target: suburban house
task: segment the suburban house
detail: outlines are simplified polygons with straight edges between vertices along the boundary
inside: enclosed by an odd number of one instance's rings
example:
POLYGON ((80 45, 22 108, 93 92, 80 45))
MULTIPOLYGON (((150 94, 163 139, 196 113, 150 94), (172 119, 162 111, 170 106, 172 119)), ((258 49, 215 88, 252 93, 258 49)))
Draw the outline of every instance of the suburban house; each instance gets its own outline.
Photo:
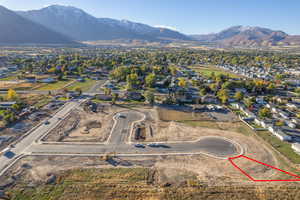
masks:
POLYGON ((284 133, 281 129, 277 128, 277 129, 273 126, 269 126, 268 130, 274 135, 280 139, 280 140, 285 141, 292 141, 292 137, 284 133))
POLYGON ((216 104, 219 102, 216 96, 212 95, 208 95, 210 94, 206 95, 202 97, 201 98, 201 103, 216 104))
POLYGON ((44 83, 53 83, 57 81, 55 78, 49 77, 48 78, 40 79, 39 82, 44 83))
POLYGON ((296 153, 300 154, 300 143, 293 143, 291 147, 292 147, 292 148, 296 153))
POLYGON ((0 102, 0 109, 8 109, 12 108, 13 105, 17 103, 14 101, 12 102, 0 102))
POLYGON ((144 98, 140 92, 129 92, 131 91, 125 93, 125 98, 129 100, 133 100, 138 101, 144 99, 144 98))
POLYGON ((97 94, 96 97, 96 99, 106 101, 111 101, 112 100, 112 96, 110 95, 97 94))
POLYGON ((35 83, 37 81, 36 78, 37 77, 31 76, 29 77, 25 77, 24 80, 29 83, 35 83))

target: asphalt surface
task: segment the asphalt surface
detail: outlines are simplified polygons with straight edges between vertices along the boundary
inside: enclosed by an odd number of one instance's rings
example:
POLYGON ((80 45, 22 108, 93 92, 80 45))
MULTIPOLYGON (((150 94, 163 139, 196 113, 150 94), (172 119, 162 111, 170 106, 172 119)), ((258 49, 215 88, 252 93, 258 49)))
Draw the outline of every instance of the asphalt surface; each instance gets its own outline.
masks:
POLYGON ((237 152, 235 145, 227 140, 219 137, 206 137, 194 142, 161 143, 158 143, 158 147, 149 147, 146 143, 144 148, 138 148, 134 146, 136 144, 130 144, 129 139, 132 126, 134 122, 141 121, 144 119, 144 114, 136 111, 124 111, 114 115, 114 126, 106 143, 92 144, 88 144, 84 143, 80 144, 69 143, 51 144, 34 144, 28 149, 28 153, 39 154, 103 154, 113 152, 120 154, 177 154, 193 154, 202 153, 218 157, 223 157, 235 155, 237 152))
POLYGON ((235 145, 231 142, 223 138, 217 137, 206 137, 194 142, 161 143, 155 147, 151 147, 146 144, 144 148, 138 148, 129 142, 130 132, 134 122, 141 121, 144 119, 144 114, 133 110, 124 111, 115 115, 114 120, 114 126, 106 143, 92 144, 66 143, 44 144, 39 142, 42 137, 57 126, 64 117, 74 108, 78 107, 84 99, 79 100, 74 100, 67 103, 52 118, 47 121, 51 122, 47 125, 43 123, 32 131, 12 149, 9 156, 0 156, 0 175, 13 163, 16 158, 23 155, 88 155, 99 155, 113 152, 119 155, 162 155, 185 154, 203 154, 221 159, 225 159, 231 156, 237 155, 238 151, 235 145))
POLYGON ((41 145, 35 144, 30 147, 30 152, 34 154, 88 154, 102 154, 109 153, 113 152, 119 154, 150 154, 148 155, 157 154, 199 154, 203 153, 217 157, 223 157, 235 155, 238 152, 233 144, 223 139, 219 138, 205 138, 196 142, 187 142, 163 144, 157 147, 151 147, 147 146, 147 144, 145 148, 138 148, 133 145, 135 144, 118 143, 120 144, 93 144, 89 145, 83 144, 82 145, 68 144, 59 145, 55 144, 49 144, 41 145))
POLYGON ((21 155, 29 149, 34 142, 40 138, 49 131, 56 127, 59 123, 60 122, 60 118, 62 118, 68 114, 72 109, 79 106, 82 100, 78 100, 76 101, 71 101, 65 104, 52 118, 48 120, 49 124, 47 125, 43 123, 36 127, 25 137, 19 142, 16 144, 14 148, 11 148, 10 152, 7 154, 0 156, 0 173, 2 169, 3 169, 12 162, 13 162, 14 158, 15 158, 21 155))
POLYGON ((143 114, 138 112, 132 111, 125 111, 117 114, 114 118, 115 124, 108 140, 109 145, 110 144, 114 144, 118 145, 126 142, 128 139, 131 128, 133 122, 138 121, 143 119, 143 114))

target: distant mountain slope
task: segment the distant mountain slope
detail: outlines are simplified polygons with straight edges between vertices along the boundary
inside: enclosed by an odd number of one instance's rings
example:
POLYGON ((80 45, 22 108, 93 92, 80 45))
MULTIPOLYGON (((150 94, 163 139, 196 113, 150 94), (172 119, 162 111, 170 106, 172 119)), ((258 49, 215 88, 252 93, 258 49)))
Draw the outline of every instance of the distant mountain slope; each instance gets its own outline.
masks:
POLYGON ((191 38, 178 32, 166 29, 155 28, 144 24, 136 23, 124 20, 121 21, 107 18, 101 18, 99 19, 88 14, 82 10, 74 7, 68 6, 53 5, 39 10, 25 11, 18 11, 17 13, 26 18, 50 28, 55 31, 71 37, 76 40, 81 41, 106 40, 123 39, 131 39, 154 40, 158 40, 163 38, 185 40, 190 40, 191 38))
POLYGON ((72 44, 73 42, 67 37, 46 28, 45 27, 33 22, 18 15, 14 12, 9 10, 2 6, 0 6, 0 25, 1 29, 0 34, 0 44, 58 44, 72 44))
POLYGON ((227 46, 274 46, 282 44, 288 44, 293 41, 299 44, 297 36, 290 36, 282 31, 275 31, 270 29, 259 27, 239 26, 235 26, 215 34, 199 35, 194 35, 190 36, 200 41, 205 42, 213 42, 227 46))

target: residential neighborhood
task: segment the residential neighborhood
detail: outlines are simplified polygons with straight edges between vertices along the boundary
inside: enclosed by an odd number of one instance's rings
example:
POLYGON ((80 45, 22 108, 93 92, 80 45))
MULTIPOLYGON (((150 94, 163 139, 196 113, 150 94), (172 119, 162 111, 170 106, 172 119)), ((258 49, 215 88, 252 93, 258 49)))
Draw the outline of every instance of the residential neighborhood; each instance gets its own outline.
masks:
MULTIPOLYGON (((86 156, 96 156, 104 162, 114 166, 114 161, 123 155, 140 154, 167 156, 170 163, 174 153, 182 155, 204 155, 224 161, 233 156, 250 155, 258 150, 256 159, 284 159, 291 167, 300 164, 300 96, 298 67, 286 67, 284 62, 269 66, 272 61, 264 62, 254 62, 253 66, 246 66, 242 64, 226 63, 218 59, 215 50, 210 51, 175 49, 157 49, 149 48, 111 48, 91 49, 87 48, 62 50, 49 48, 49 54, 40 53, 40 49, 30 49, 30 54, 20 56, 15 53, 3 59, 2 68, 6 69, 0 81, 0 120, 1 124, 0 147, 3 168, 20 156, 23 160, 28 155, 46 156, 45 160, 56 156, 81 155, 79 163, 86 156), (268 152, 275 152, 278 158, 268 152), (97 148, 91 147, 96 144, 97 148)), ((225 56, 234 59, 246 56, 250 59, 259 60, 250 53, 243 53, 239 56, 226 52, 225 56)), ((231 172, 228 167, 222 173, 232 173, 230 181, 239 171, 231 172)), ((144 167, 150 160, 146 156, 140 165, 144 167)), ((299 58, 293 57, 288 63, 297 63, 299 58)), ((204 165, 214 165, 216 161, 210 160, 204 165)), ((212 173, 201 167, 201 173, 212 173)), ((242 167, 254 167, 246 163, 242 167)), ((266 176, 265 172, 261 171, 260 176, 266 176)), ((208 179, 204 179, 208 184, 213 182, 208 179)), ((70 161, 66 161, 62 166, 68 165, 70 161)), ((218 171, 223 167, 219 162, 218 171)), ((182 158, 175 158, 177 163, 182 158)), ((282 59, 281 55, 273 54, 282 59)))

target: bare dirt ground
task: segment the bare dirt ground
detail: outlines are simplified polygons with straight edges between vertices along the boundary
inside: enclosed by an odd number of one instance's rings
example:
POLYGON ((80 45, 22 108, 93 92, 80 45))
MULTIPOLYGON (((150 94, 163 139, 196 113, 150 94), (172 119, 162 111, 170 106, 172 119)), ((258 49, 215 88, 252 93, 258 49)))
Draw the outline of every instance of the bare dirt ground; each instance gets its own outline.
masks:
MULTIPOLYGON (((254 133, 251 129, 240 122, 236 121, 236 118, 232 117, 232 113, 228 113, 228 121, 222 122, 210 120, 210 121, 193 120, 193 114, 189 113, 182 113, 179 111, 172 111, 168 113, 165 110, 163 111, 155 109, 149 109, 142 112, 146 113, 146 119, 143 123, 146 128, 146 135, 145 139, 140 141, 154 142, 163 141, 192 141, 200 139, 201 137, 216 136, 227 138, 241 145, 244 150, 245 155, 258 161, 266 163, 273 166, 282 167, 278 161, 272 150, 253 137, 254 133), (168 120, 169 119, 180 118, 182 115, 184 119, 189 119, 190 121, 179 122, 168 120), (163 120, 161 120, 160 115, 163 115, 163 120)), ((214 160, 210 158, 202 157, 196 157, 192 159, 188 158, 178 158, 155 163, 161 168, 166 168, 176 170, 180 169, 189 171, 198 174, 199 179, 218 181, 218 179, 222 180, 239 181, 241 180, 248 181, 248 178, 243 175, 234 168, 228 160, 214 160)), ((258 177, 264 179, 280 177, 281 174, 277 174, 270 168, 266 168, 263 166, 256 163, 241 159, 239 162, 241 168, 247 171, 250 171, 254 177, 258 177)))
MULTIPOLYGON (((3 176, 0 179, 0 190, 9 188, 15 185, 27 185, 33 187, 42 184, 48 184, 53 176, 58 176, 65 171, 69 170, 80 169, 82 170, 92 168, 135 168, 142 167, 149 168, 156 171, 156 178, 157 184, 162 185, 168 183, 172 185, 179 186, 188 180, 192 180, 207 186, 226 186, 233 185, 242 186, 260 185, 264 185, 267 183, 262 183, 252 182, 233 167, 228 160, 219 160, 203 156, 193 155, 195 156, 174 156, 142 157, 112 157, 108 160, 104 160, 99 157, 76 157, 54 156, 29 156, 22 159, 3 176)), ((285 182, 272 182, 267 185, 298 185, 298 182, 283 183, 285 182)))
MULTIPOLYGON (((132 108, 128 108, 120 106, 113 106, 104 104, 100 112, 93 112, 84 110, 82 106, 74 110, 64 119, 61 122, 56 128, 49 132, 45 138, 43 138, 44 141, 53 142, 105 142, 110 134, 114 122, 113 118, 115 114, 122 111, 131 109, 132 108)), ((133 110, 140 111, 140 109, 132 109, 133 110)))
MULTIPOLYGON (((33 187, 38 184, 48 182, 52 175, 58 175, 66 170, 92 168, 128 168, 143 167, 150 168, 156 171, 156 178, 159 185, 164 185, 167 183, 180 186, 180 184, 188 180, 192 180, 208 186, 233 186, 274 185, 278 186, 285 185, 298 186, 298 182, 293 182, 289 183, 283 182, 262 183, 252 182, 232 165, 228 160, 222 160, 209 157, 203 155, 183 156, 134 157, 125 157, 119 158, 112 155, 110 159, 104 160, 99 157, 80 157, 46 156, 34 156, 23 158, 0 179, 2 185, 13 184, 31 184, 33 187)), ((192 140, 207 136, 218 136, 230 139, 240 144, 245 151, 245 155, 251 158, 288 171, 277 159, 273 151, 260 142, 253 136, 253 132, 234 120, 230 122, 200 121, 195 121, 191 120, 186 123, 171 121, 164 121, 159 118, 158 113, 155 109, 142 107, 134 109, 146 114, 146 120, 143 122, 146 127, 146 137, 145 141, 169 141, 192 140)), ((107 107, 103 113, 78 113, 71 115, 73 120, 65 120, 73 123, 78 119, 75 117, 81 117, 76 129, 72 130, 68 137, 64 137, 62 141, 71 141, 73 137, 77 137, 81 140, 87 140, 86 135, 80 135, 83 127, 92 120, 97 120, 101 123, 111 121, 112 117, 115 113, 127 109, 120 107, 107 107)), ((263 179, 278 179, 282 178, 282 174, 278 173, 274 173, 274 170, 245 159, 237 160, 238 166, 252 175, 253 177, 263 179)), ((90 140, 97 140, 104 139, 106 133, 101 125, 101 128, 97 127, 91 133, 90 140)), ((52 140, 57 140, 55 133, 51 133, 52 140)), ((75 112, 86 112, 78 110, 75 112)), ((186 118, 191 117, 187 114, 186 118)))
POLYGON ((118 112, 118 108, 108 106, 101 112, 94 113, 90 111, 86 111, 81 107, 74 110, 61 122, 59 126, 52 130, 43 140, 47 141, 60 142, 104 142, 107 138, 113 125, 113 117, 116 112, 118 112))
POLYGON ((0 88, 3 89, 11 89, 20 88, 29 89, 33 87, 35 87, 39 85, 40 85, 42 84, 32 83, 28 83, 20 81, 0 81, 0 88))

